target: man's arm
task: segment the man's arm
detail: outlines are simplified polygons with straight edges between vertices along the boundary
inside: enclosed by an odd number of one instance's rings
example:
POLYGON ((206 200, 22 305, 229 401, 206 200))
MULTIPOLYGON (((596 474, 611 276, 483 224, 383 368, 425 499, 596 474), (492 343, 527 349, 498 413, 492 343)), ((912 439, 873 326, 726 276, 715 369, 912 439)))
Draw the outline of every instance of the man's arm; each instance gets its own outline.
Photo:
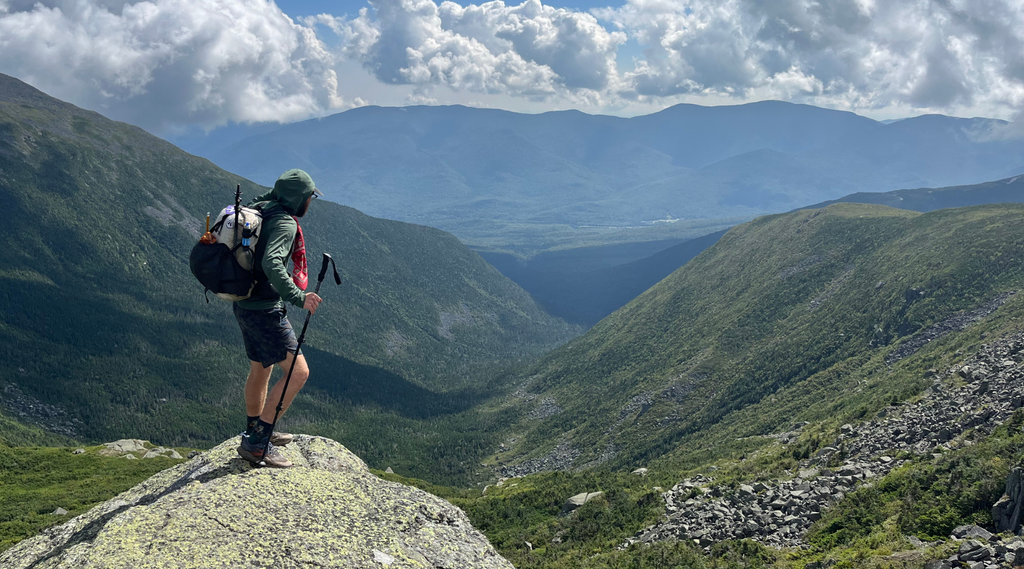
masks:
POLYGON ((273 288, 279 293, 283 300, 300 308, 304 306, 307 294, 296 286, 287 272, 287 263, 290 257, 297 230, 297 223, 290 216, 278 216, 264 222, 263 235, 268 239, 262 263, 262 268, 273 288))

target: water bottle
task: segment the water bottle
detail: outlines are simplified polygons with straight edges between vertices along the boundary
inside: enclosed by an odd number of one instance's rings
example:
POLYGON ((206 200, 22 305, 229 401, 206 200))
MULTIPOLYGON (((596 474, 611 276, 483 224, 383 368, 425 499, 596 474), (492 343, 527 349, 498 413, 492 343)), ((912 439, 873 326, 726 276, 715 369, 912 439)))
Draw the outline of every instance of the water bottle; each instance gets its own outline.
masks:
POLYGON ((250 244, 251 231, 249 222, 245 222, 245 227, 242 234, 242 247, 248 248, 250 244))

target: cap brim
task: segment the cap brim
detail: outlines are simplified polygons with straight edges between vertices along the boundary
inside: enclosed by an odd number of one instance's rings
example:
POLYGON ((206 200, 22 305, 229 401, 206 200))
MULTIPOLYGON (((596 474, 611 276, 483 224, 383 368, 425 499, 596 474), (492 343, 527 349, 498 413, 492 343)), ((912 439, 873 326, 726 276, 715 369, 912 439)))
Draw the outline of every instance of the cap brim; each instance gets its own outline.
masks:
POLYGON ((324 195, 319 189, 315 188, 314 188, 313 192, 316 196, 321 197, 325 196, 324 195))

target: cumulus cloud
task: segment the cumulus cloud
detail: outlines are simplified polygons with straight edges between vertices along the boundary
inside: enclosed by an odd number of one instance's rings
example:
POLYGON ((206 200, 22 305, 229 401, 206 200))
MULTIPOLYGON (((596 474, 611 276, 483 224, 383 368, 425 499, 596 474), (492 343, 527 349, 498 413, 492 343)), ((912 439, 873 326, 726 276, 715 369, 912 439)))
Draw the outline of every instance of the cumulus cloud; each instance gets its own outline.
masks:
POLYGON ((526 0, 516 6, 499 1, 465 5, 435 0, 372 0, 353 18, 324 14, 294 22, 270 0, 0 0, 0 72, 11 73, 57 96, 157 130, 183 125, 215 126, 226 122, 293 121, 360 104, 388 89, 396 101, 444 104, 453 91, 477 94, 491 103, 518 99, 532 105, 601 109, 668 105, 679 101, 712 102, 783 99, 857 111, 897 109, 902 113, 930 111, 1011 116, 1024 105, 1024 1, 1011 0, 627 0, 620 6, 585 13, 526 0), (341 100, 339 85, 356 65, 366 74, 346 84, 351 102, 341 100), (635 42, 643 53, 624 61, 635 42), (325 44, 316 33, 333 40, 325 44))
POLYGON ((537 98, 559 95, 593 99, 600 93, 612 90, 616 82, 616 51, 626 40, 626 33, 605 29, 593 15, 544 5, 538 0, 528 0, 517 6, 508 6, 498 1, 464 7, 452 2, 437 4, 431 0, 371 0, 372 11, 364 9, 357 18, 347 21, 324 15, 315 20, 331 27, 345 42, 344 53, 357 58, 381 81, 390 84, 406 84, 420 87, 443 86, 475 92, 508 94, 537 98))
POLYGON ((309 27, 294 23, 274 3, 264 0, 154 0, 138 2, 119 2, 111 0, 14 0, 0 3, 0 71, 17 76, 54 95, 157 131, 192 124, 214 127, 229 121, 247 122, 299 120, 342 105, 332 55, 309 27))
POLYGON ((1010 109, 1024 105, 1024 27, 1024 4, 1014 0, 832 0, 828 2, 741 0, 629 0, 622 8, 595 10, 596 15, 644 45, 644 56, 625 76, 624 96, 651 99, 699 94, 746 98, 751 97, 804 98, 814 102, 856 109, 874 109, 892 106, 931 109, 969 108, 1010 109))

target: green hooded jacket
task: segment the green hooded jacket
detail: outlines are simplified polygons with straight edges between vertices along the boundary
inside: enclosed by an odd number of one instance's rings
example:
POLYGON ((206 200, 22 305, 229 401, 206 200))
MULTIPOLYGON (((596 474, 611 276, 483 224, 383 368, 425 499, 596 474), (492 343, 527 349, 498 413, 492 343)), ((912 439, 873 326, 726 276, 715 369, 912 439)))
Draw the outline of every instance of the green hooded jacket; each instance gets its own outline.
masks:
POLYGON ((297 232, 297 223, 291 216, 298 216, 306 202, 316 189, 312 179, 304 170, 293 169, 287 171, 278 178, 272 190, 254 199, 249 205, 259 205, 263 211, 272 213, 264 218, 255 253, 255 262, 261 270, 256 270, 256 286, 250 298, 236 302, 240 308, 254 310, 284 307, 283 301, 302 308, 307 294, 294 284, 287 270, 287 264, 290 258, 297 232), (289 215, 273 215, 271 210, 277 206, 289 215))

